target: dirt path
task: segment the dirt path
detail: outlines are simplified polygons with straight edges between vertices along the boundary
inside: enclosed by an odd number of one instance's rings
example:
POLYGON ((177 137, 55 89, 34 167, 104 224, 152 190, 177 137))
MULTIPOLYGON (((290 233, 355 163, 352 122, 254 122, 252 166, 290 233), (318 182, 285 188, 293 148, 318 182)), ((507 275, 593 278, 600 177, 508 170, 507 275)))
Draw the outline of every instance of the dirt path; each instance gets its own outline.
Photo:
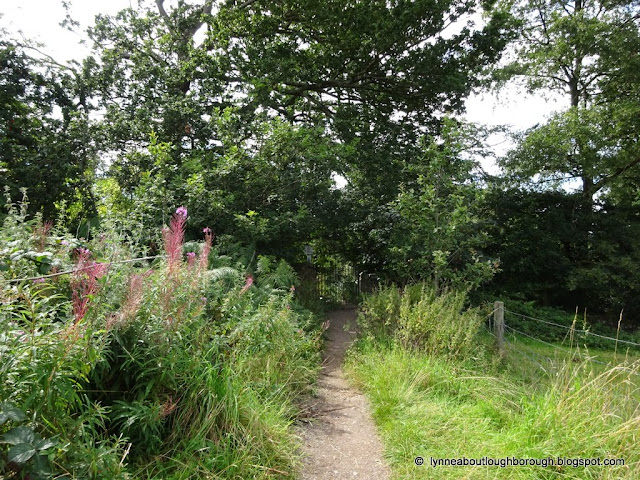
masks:
POLYGON ((341 367, 345 352, 354 337, 355 332, 346 332, 344 326, 348 322, 353 330, 355 323, 355 309, 345 309, 332 312, 329 316, 330 325, 326 333, 327 339, 324 356, 324 365, 319 377, 317 387, 317 397, 309 404, 308 422, 300 430, 304 445, 305 458, 301 475, 302 480, 315 480, 330 479, 334 480, 351 479, 385 480, 390 478, 389 470, 382 457, 382 447, 371 418, 369 406, 364 396, 348 384, 344 377, 341 367))

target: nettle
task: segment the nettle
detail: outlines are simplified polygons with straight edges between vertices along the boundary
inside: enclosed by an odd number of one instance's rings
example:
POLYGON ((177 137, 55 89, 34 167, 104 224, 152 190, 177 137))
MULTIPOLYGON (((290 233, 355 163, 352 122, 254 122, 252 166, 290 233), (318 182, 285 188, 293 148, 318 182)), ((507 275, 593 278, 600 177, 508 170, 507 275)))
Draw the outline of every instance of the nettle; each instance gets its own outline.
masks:
POLYGON ((7 424, 12 427, 0 437, 0 445, 7 446, 6 452, 2 448, 2 456, 0 456, 0 471, 20 473, 33 480, 50 478, 51 470, 51 458, 54 454, 53 449, 58 443, 56 438, 44 438, 27 423, 27 417, 23 411, 10 402, 1 402, 0 407, 0 428, 7 424))

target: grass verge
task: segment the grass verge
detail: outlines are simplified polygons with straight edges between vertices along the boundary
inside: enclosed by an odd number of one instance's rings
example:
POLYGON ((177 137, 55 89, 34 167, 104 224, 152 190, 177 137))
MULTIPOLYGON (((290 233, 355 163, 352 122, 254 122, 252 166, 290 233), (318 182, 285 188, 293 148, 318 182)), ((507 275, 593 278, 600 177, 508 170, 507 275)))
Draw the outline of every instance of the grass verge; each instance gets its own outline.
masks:
MULTIPOLYGON (((640 479, 640 450, 637 445, 640 429, 640 363, 628 361, 620 365, 605 367, 571 353, 556 354, 552 360, 552 368, 543 369, 517 349, 512 347, 503 361, 499 362, 492 357, 490 339, 481 332, 475 337, 480 349, 465 359, 455 359, 447 355, 427 354, 421 350, 404 346, 401 342, 369 335, 364 334, 347 356, 346 370, 350 378, 365 391, 372 405, 374 417, 385 445, 386 454, 396 479, 438 478, 443 479, 484 479, 488 478, 529 479, 640 479), (499 460, 508 458, 545 460, 562 458, 581 459, 624 460, 624 465, 612 466, 535 465, 525 466, 432 466, 431 459, 454 459, 463 458, 480 460, 485 457, 499 460), (425 464, 419 467, 413 461, 419 456, 424 458, 425 464)), ((549 353, 527 344, 530 353, 541 355, 549 353)))

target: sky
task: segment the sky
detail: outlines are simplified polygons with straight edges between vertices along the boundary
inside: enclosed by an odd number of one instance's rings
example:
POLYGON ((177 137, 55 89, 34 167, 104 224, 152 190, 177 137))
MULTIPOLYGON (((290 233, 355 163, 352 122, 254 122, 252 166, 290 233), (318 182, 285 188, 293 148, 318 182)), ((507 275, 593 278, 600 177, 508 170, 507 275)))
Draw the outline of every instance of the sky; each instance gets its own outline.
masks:
MULTIPOLYGON (((29 0, 13 1, 5 0, 0 7, 0 25, 15 35, 20 31, 27 37, 45 44, 42 50, 61 63, 74 59, 81 59, 89 53, 89 46, 78 43, 82 40, 81 35, 64 30, 59 24, 65 19, 65 13, 60 0, 29 0)), ((507 125, 519 130, 525 129, 542 122, 553 111, 567 107, 560 102, 529 95, 514 88, 509 88, 497 93, 487 93, 475 94, 468 98, 466 120, 490 126, 507 125)), ((110 0, 105 2, 93 0, 74 0, 71 6, 72 18, 80 22, 82 31, 91 24, 94 17, 97 13, 113 14, 122 9, 137 4, 137 0, 110 0)), ((489 143, 495 153, 499 155, 505 153, 512 144, 503 136, 494 136, 489 139, 489 143)), ((495 174, 500 170, 491 162, 483 162, 483 168, 490 173, 495 174)))

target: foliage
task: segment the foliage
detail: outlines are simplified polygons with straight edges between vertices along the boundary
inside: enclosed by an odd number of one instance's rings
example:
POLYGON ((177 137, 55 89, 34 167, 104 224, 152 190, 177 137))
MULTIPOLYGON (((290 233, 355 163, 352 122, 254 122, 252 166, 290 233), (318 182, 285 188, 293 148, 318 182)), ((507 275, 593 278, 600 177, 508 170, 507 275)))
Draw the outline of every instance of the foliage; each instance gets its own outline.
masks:
MULTIPOLYGON (((56 446, 58 440, 52 439, 44 439, 29 426, 21 425, 12 428, 0 438, 0 443, 10 445, 6 455, 6 461, 0 458, 0 468, 4 471, 14 469, 28 474, 31 478, 40 479, 48 478, 51 472, 49 457, 52 447, 56 446)), ((12 424, 17 424, 26 420, 25 414, 9 402, 5 402, 0 405, 0 427, 8 420, 12 420, 12 424)))
POLYGON ((636 85, 638 78, 636 51, 640 40, 640 31, 637 24, 638 1, 620 1, 579 0, 572 2, 543 1, 539 2, 513 2, 511 9, 516 17, 522 19, 519 38, 514 42, 515 60, 501 72, 507 77, 522 76, 530 90, 548 89, 566 95, 570 109, 553 116, 547 124, 530 130, 521 145, 503 162, 507 167, 530 178, 535 173, 540 173, 543 181, 547 177, 579 179, 585 203, 590 204, 597 193, 625 184, 629 179, 637 176, 638 160, 636 151, 637 141, 637 114, 639 106, 636 85))
POLYGON ((635 188, 636 169, 638 164, 635 149, 639 138, 631 131, 634 127, 632 118, 640 106, 634 105, 603 106, 599 105, 583 108, 574 107, 568 110, 552 115, 544 125, 538 126, 519 136, 518 146, 500 161, 514 177, 525 181, 534 177, 553 186, 566 185, 568 181, 580 180, 583 195, 590 205, 598 192, 625 191, 630 187, 635 188), (635 182, 628 186, 628 181, 635 182))
MULTIPOLYGON (((106 176, 117 181, 106 200, 149 232, 168 219, 169 205, 186 204, 196 224, 207 223, 218 234, 234 234, 263 254, 275 255, 294 263, 300 246, 314 238, 343 245, 344 209, 375 208, 395 197, 405 162, 411 162, 419 132, 438 132, 440 111, 459 112, 471 88, 480 84, 484 69, 499 56, 505 43, 507 19, 502 13, 487 13, 486 24, 473 21, 472 15, 487 7, 479 2, 351 2, 220 2, 145 2, 112 15, 99 15, 88 33, 95 49, 82 78, 96 103, 105 113, 99 124, 112 159, 106 176), (347 176, 357 189, 356 196, 346 198, 334 187, 334 174, 347 176), (467 22, 461 30, 443 34, 452 21, 467 22), (248 222, 247 212, 258 214, 248 222)), ((367 233, 346 239, 352 247, 363 241, 367 233)))
POLYGON ((474 183, 473 169, 476 165, 470 157, 473 147, 475 130, 458 125, 452 120, 447 120, 440 139, 433 139, 424 142, 422 155, 410 167, 417 177, 416 183, 404 187, 393 206, 399 216, 389 247, 391 270, 399 280, 432 278, 436 291, 442 291, 448 286, 473 289, 489 279, 497 268, 496 264, 483 256, 481 249, 487 242, 488 238, 481 227, 480 206, 484 194, 474 183))
POLYGON ((9 187, 9 195, 14 202, 18 200, 20 188, 29 187, 32 200, 29 205, 29 214, 41 212, 46 220, 52 220, 63 203, 69 207, 75 205, 79 218, 72 218, 76 226, 82 218, 87 219, 96 214, 91 189, 96 166, 96 146, 100 139, 97 128, 89 122, 88 112, 90 108, 86 92, 81 80, 69 69, 65 69, 46 61, 29 56, 26 52, 30 45, 25 46, 15 41, 5 39, 0 42, 0 174, 0 187, 9 187))
MULTIPOLYGON (((562 343, 566 345, 576 345, 582 348, 608 350, 615 349, 616 339, 626 342, 640 343, 640 331, 632 332, 629 323, 623 314, 618 319, 621 325, 600 322, 598 315, 592 315, 587 311, 570 313, 554 308, 537 306, 534 302, 529 302, 507 299, 504 307, 512 313, 505 314, 505 321, 521 332, 547 342, 562 343)), ((617 348, 621 352, 640 353, 640 348, 626 343, 619 343, 617 348)))
MULTIPOLYGON (((100 236, 71 253, 63 242, 44 239, 56 259, 66 256, 73 269, 73 274, 47 278, 45 282, 11 281, 17 275, 37 274, 37 266, 21 258, 21 270, 12 269, 3 277, 0 346, 0 461, 17 475, 38 478, 64 475, 68 478, 186 478, 203 474, 233 478, 263 478, 272 469, 281 471, 293 468, 295 443, 288 426, 295 412, 292 399, 307 389, 315 375, 320 337, 315 317, 296 305, 289 283, 297 280, 286 263, 271 264, 262 258, 256 283, 245 280, 240 272, 227 266, 209 270, 214 235, 205 227, 204 242, 184 252, 183 238, 188 211, 180 206, 164 233, 166 259, 151 267, 117 262, 107 266, 96 256, 116 249, 118 240, 100 236)), ((31 225, 14 208, 5 221, 1 235, 15 235, 19 241, 40 241, 31 225)))
POLYGON ((484 290, 485 295, 532 300, 543 306, 557 306, 572 312, 578 307, 596 315, 605 314, 610 322, 616 322, 622 309, 631 324, 637 325, 637 310, 635 306, 637 295, 638 227, 637 207, 624 202, 616 202, 606 199, 596 202, 597 209, 593 212, 584 207, 581 194, 571 194, 560 191, 545 191, 539 192, 523 189, 493 188, 485 196, 486 212, 490 219, 487 232, 490 239, 485 251, 489 255, 500 259, 501 270, 484 290))
POLYGON ((492 361, 457 362, 445 357, 425 355, 421 352, 409 351, 397 345, 387 346, 362 339, 347 359, 347 371, 355 383, 363 388, 372 405, 373 416, 383 440, 394 478, 411 479, 425 478, 425 468, 437 472, 438 478, 457 479, 463 476, 471 479, 498 478, 519 479, 540 478, 559 479, 572 478, 632 479, 637 477, 639 455, 633 439, 638 422, 638 384, 639 366, 637 362, 601 368, 597 365, 567 354, 553 362, 558 367, 546 374, 519 349, 509 351, 504 368, 496 368, 492 361), (431 466, 428 459, 463 458, 479 460, 486 457, 498 460, 509 457, 534 459, 581 458, 624 459, 624 466, 482 466, 431 466), (535 373, 523 380, 519 372, 528 368, 535 373), (418 467, 414 462, 415 456, 423 456, 425 464, 418 467))
POLYGON ((242 242, 254 252, 278 256, 291 262, 298 261, 303 242, 331 228, 339 194, 333 187, 332 173, 340 168, 338 160, 344 148, 331 142, 318 128, 296 127, 278 120, 266 120, 254 123, 255 134, 251 141, 239 139, 235 130, 225 124, 237 120, 237 114, 230 109, 212 118, 220 122, 221 152, 209 151, 177 161, 174 157, 179 150, 178 146, 159 141, 158 135, 152 134, 149 146, 144 150, 129 153, 111 165, 110 173, 116 180, 104 202, 117 207, 108 217, 128 230, 142 229, 141 242, 150 243, 156 226, 167 222, 169 212, 166 206, 183 201, 191 214, 187 229, 187 238, 193 238, 198 232, 192 225, 209 222, 213 231, 223 235, 233 234, 235 242, 242 242))
POLYGON ((483 319, 475 309, 465 309, 466 297, 465 293, 449 292, 438 294, 434 288, 425 284, 406 286, 401 295, 396 287, 387 287, 365 298, 358 322, 364 336, 384 340, 390 335, 406 348, 434 355, 438 355, 450 358, 468 358, 477 353, 477 337, 483 319))
POLYGON ((399 320, 401 304, 403 300, 403 291, 397 288, 382 288, 372 294, 364 296, 358 314, 357 323, 360 328, 364 336, 374 338, 378 341, 383 341, 387 338, 392 338, 396 333, 399 327, 399 320))
POLYGON ((477 2, 414 3, 350 2, 319 4, 310 1, 223 3, 214 9, 211 0, 202 3, 184 2, 174 6, 165 6, 165 2, 141 2, 139 9, 126 9, 113 16, 100 15, 89 31, 102 67, 94 82, 99 86, 114 140, 122 141, 145 138, 151 129, 158 132, 160 141, 177 145, 180 151, 208 148, 208 138, 220 139, 215 122, 207 120, 217 110, 238 106, 242 112, 240 124, 250 125, 255 114, 261 110, 272 112, 292 121, 306 121, 310 126, 320 121, 334 121, 336 130, 356 134, 363 124, 391 123, 390 112, 399 111, 410 113, 416 123, 427 123, 433 119, 431 106, 445 105, 452 110, 461 109, 461 99, 478 80, 477 75, 487 64, 499 55, 504 44, 504 15, 492 15, 483 30, 471 22, 459 32, 446 36, 441 34, 448 24, 483 9, 477 2), (416 81, 429 78, 429 82, 416 81))

